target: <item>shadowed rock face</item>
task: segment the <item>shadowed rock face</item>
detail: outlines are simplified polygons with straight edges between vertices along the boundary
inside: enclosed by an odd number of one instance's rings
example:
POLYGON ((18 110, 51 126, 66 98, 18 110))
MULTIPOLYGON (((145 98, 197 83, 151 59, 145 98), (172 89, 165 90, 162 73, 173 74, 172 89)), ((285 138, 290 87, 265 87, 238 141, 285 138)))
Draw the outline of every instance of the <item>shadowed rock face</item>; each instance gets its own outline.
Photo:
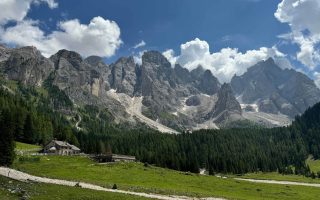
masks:
POLYGON ((42 56, 40 52, 36 48, 32 47, 24 47, 16 49, 7 50, 2 47, 2 52, 0 57, 2 57, 1 67, 6 75, 8 79, 19 81, 25 84, 36 86, 41 86, 43 82, 54 69, 53 63, 48 59, 42 56))
POLYGON ((197 106, 201 104, 201 100, 199 96, 192 96, 186 100, 186 105, 189 106, 197 106))
POLYGON ((54 83, 59 86, 59 88, 63 89, 70 88, 75 88, 84 87, 88 85, 93 81, 92 79, 96 77, 98 76, 96 74, 95 76, 95 77, 91 77, 91 74, 95 74, 100 73, 98 72, 95 73, 91 71, 94 70, 88 63, 84 62, 79 54, 75 52, 65 50, 61 50, 58 52, 50 58, 55 65, 55 78, 54 83))
POLYGON ((199 85, 197 85, 197 88, 202 92, 209 95, 212 95, 218 92, 220 88, 220 84, 217 78, 212 75, 211 71, 207 70, 202 74, 202 77, 200 78, 199 85))
POLYGON ((216 120, 217 122, 221 122, 227 120, 232 115, 238 115, 239 118, 241 118, 241 108, 233 93, 232 89, 230 85, 225 83, 221 87, 221 88, 218 93, 218 100, 215 105, 214 109, 209 113, 208 118, 217 118, 216 120))
POLYGON ((303 112, 310 106, 312 106, 320 100, 320 91, 316 86, 312 80, 305 75, 292 69, 282 69, 277 66, 271 58, 267 60, 260 62, 247 70, 247 72, 241 76, 235 76, 232 78, 231 85, 234 92, 239 98, 242 103, 250 104, 251 103, 257 103, 260 111, 277 114, 279 112, 283 114, 288 115, 293 118, 294 116, 303 112))
POLYGON ((10 55, 11 51, 12 50, 5 47, 5 46, 0 44, 0 62, 2 62, 8 59, 10 55))
POLYGON ((90 56, 88 57, 87 57, 84 61, 93 66, 102 66, 100 67, 106 66, 106 65, 103 60, 104 59, 98 56, 90 56))
POLYGON ((109 82, 110 82, 111 88, 115 89, 117 92, 121 93, 125 93, 131 96, 133 96, 135 92, 135 88, 137 83, 137 77, 136 70, 137 67, 134 61, 133 57, 126 58, 124 57, 119 59, 116 63, 111 65, 111 71, 112 69, 111 76, 109 82))

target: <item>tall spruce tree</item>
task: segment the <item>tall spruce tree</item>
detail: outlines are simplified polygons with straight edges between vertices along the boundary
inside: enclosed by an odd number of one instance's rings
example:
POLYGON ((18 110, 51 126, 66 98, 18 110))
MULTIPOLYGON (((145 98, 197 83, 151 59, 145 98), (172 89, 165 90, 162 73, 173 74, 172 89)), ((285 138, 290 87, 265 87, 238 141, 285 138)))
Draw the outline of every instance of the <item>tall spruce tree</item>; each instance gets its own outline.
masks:
POLYGON ((7 110, 3 110, 0 114, 0 165, 5 166, 10 166, 13 162, 15 156, 14 147, 15 149, 14 135, 13 130, 14 132, 14 123, 12 113, 11 113, 7 110))

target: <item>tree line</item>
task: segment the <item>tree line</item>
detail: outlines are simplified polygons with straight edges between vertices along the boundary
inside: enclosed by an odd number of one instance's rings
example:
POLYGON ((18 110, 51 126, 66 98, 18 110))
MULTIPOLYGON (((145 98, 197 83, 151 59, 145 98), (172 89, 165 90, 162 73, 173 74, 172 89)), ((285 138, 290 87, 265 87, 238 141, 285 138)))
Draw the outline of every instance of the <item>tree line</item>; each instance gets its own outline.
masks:
POLYGON ((75 132, 69 122, 62 115, 48 107, 48 99, 42 96, 33 96, 37 93, 31 89, 25 89, 18 90, 16 94, 13 94, 7 90, 0 89, 0 165, 8 165, 12 163, 14 156, 14 141, 18 141, 27 143, 44 145, 54 138, 67 141, 78 146, 79 144, 75 136, 75 132))
MULTIPOLYGON (((184 171, 198 172, 200 168, 206 168, 210 174, 219 173, 234 173, 241 174, 249 172, 264 171, 264 172, 275 171, 283 173, 310 174, 310 170, 305 161, 308 155, 312 154, 316 159, 320 157, 320 104, 317 104, 295 119, 291 126, 287 127, 269 129, 256 127, 252 128, 239 128, 215 130, 201 130, 191 133, 184 133, 176 135, 164 134, 143 126, 128 129, 125 125, 114 125, 110 114, 107 110, 92 106, 86 106, 78 110, 82 117, 82 130, 78 131, 73 128, 69 120, 55 110, 55 106, 61 108, 65 104, 58 104, 58 95, 54 96, 54 103, 52 103, 51 95, 45 96, 41 95, 33 88, 18 86, 20 92, 13 94, 1 88, 0 93, 0 164, 11 164, 14 154, 13 149, 14 144, 13 140, 30 143, 43 145, 54 138, 67 141, 80 147, 83 152, 97 154, 112 150, 113 153, 133 155, 140 161, 163 167, 184 171)), ((64 97, 64 102, 69 102, 61 91, 59 95, 64 97)), ((67 103, 68 109, 74 109, 67 103)), ((51 87, 48 82, 46 87, 51 87)))

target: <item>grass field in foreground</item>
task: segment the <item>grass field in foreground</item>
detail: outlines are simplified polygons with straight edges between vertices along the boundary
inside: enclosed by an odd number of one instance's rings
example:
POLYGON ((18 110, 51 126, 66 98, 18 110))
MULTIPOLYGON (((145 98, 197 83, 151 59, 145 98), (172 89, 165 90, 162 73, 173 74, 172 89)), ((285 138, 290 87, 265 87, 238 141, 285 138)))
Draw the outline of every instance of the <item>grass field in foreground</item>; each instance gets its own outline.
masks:
POLYGON ((53 185, 54 184, 26 183, 16 181, 0 176, 0 200, 16 200, 20 199, 22 193, 20 192, 13 193, 9 192, 9 188, 11 190, 15 189, 20 188, 25 191, 30 200, 54 200, 58 199, 65 200, 69 199, 76 200, 104 200, 108 199, 117 200, 148 200, 145 198, 136 196, 114 193, 98 191, 88 190, 90 189, 84 189, 73 187, 53 185))
POLYGON ((245 182, 235 180, 231 178, 224 179, 211 176, 203 176, 196 174, 185 173, 151 166, 145 167, 140 163, 115 163, 104 165, 98 164, 85 157, 41 156, 39 162, 21 162, 16 160, 14 164, 15 168, 34 175, 70 180, 87 182, 103 186, 109 188, 115 183, 118 185, 118 189, 156 193, 183 195, 189 196, 212 197, 224 197, 228 199, 279 199, 283 200, 288 199, 318 199, 320 192, 319 188, 298 186, 291 186, 267 184, 245 182))

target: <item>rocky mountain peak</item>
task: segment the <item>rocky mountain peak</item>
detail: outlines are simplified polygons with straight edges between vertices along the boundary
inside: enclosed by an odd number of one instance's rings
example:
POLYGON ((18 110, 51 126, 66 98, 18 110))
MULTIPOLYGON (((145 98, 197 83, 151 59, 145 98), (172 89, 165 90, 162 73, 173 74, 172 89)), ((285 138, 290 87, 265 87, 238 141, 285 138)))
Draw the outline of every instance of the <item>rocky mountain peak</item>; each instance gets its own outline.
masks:
POLYGON ((117 65, 122 64, 126 64, 127 66, 127 64, 131 65, 135 65, 134 58, 131 56, 127 57, 122 57, 117 60, 115 64, 117 65))
POLYGON ((210 70, 205 70, 201 77, 200 78, 200 82, 198 87, 200 91, 204 92, 205 94, 212 95, 216 93, 217 93, 220 88, 220 84, 217 78, 214 76, 213 75, 210 70))
POLYGON ((8 49, 7 48, 5 45, 1 44, 0 45, 0 50, 8 49))
POLYGON ((36 86, 41 86, 43 82, 47 77, 54 69, 53 63, 48 59, 42 56, 40 52, 34 47, 29 46, 25 47, 14 49, 9 50, 11 51, 6 51, 6 59, 3 59, 0 64, 0 68, 2 68, 9 79, 19 81, 25 84, 36 86))
POLYGON ((76 52, 63 49, 64 50, 59 50, 57 53, 50 57, 50 61, 51 59, 54 63, 56 68, 62 68, 66 69, 69 68, 69 72, 71 70, 87 70, 92 66, 86 62, 84 62, 81 56, 76 52))
POLYGON ((9 49, 5 46, 0 44, 0 62, 1 62, 9 58, 11 50, 12 49, 9 49))
POLYGON ((236 99, 234 95, 230 84, 224 83, 221 87, 218 93, 218 97, 219 99, 217 104, 216 107, 225 110, 237 112, 240 114, 241 114, 241 109, 240 105, 236 99))
POLYGON ((63 49, 64 50, 59 50, 55 55, 51 56, 51 58, 49 59, 56 61, 63 59, 64 59, 73 64, 74 65, 78 65, 76 66, 80 65, 80 64, 83 60, 81 56, 76 52, 63 49))
POLYGON ((241 102, 245 104, 256 104, 261 112, 271 113, 276 114, 281 113, 289 116, 292 118, 301 113, 308 107, 319 101, 320 97, 320 90, 315 85, 311 79, 297 71, 286 69, 281 69, 271 58, 260 62, 248 69, 246 73, 240 76, 234 76, 231 81, 232 89, 241 102))
POLYGON ((186 84, 192 82, 193 80, 191 76, 191 74, 188 69, 182 67, 181 65, 177 64, 176 64, 174 68, 175 74, 181 82, 182 83, 186 84))
POLYGON ((102 57, 96 56, 90 56, 86 58, 85 59, 84 61, 93 66, 106 65, 104 62, 102 57))
POLYGON ((229 120, 229 121, 242 119, 241 114, 242 113, 240 104, 239 103, 236 99, 234 95, 231 87, 230 84, 224 83, 221 87, 217 94, 218 99, 214 107, 214 108, 207 116, 208 119, 213 118, 215 119, 215 122, 220 123, 224 121, 229 120))
POLYGON ((192 70, 191 69, 191 73, 192 77, 197 78, 199 78, 205 71, 205 70, 200 64, 198 67, 192 70))
POLYGON ((131 96, 133 96, 135 92, 137 86, 137 82, 136 65, 132 56, 129 57, 123 57, 119 59, 113 64, 111 64, 111 69, 110 82, 111 88, 112 88, 118 91, 117 92, 121 93, 125 93, 131 96))
POLYGON ((142 63, 147 63, 154 64, 158 66, 172 67, 171 66, 170 62, 159 52, 157 51, 148 51, 144 53, 142 57, 142 63))

